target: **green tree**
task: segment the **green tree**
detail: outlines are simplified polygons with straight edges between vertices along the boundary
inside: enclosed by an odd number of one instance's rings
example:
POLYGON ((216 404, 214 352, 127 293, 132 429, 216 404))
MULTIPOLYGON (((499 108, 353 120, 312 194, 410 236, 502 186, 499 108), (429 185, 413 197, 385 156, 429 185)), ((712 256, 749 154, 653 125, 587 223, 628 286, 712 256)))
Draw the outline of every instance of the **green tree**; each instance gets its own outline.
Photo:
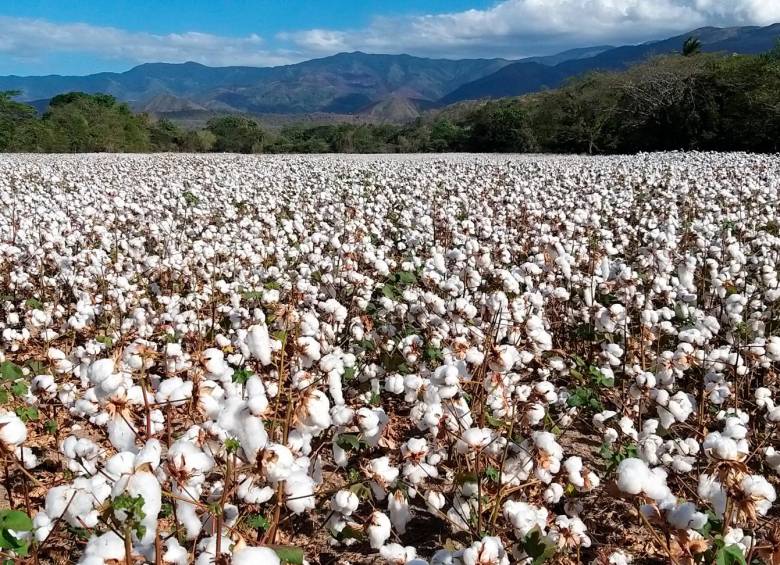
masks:
POLYGON ((13 98, 19 95, 20 91, 0 91, 0 150, 7 150, 11 144, 17 129, 23 125, 33 123, 36 116, 36 112, 34 108, 26 104, 14 100, 13 98))
POLYGON ((214 118, 208 121, 207 128, 215 137, 213 150, 219 152, 252 153, 262 152, 265 139, 265 134, 258 124, 253 120, 242 116, 230 115, 214 118))
POLYGON ((475 111, 467 118, 466 123, 468 130, 466 146, 470 151, 487 152, 528 152, 534 150, 536 145, 525 110, 517 101, 508 100, 488 103, 475 111))
POLYGON ((683 45, 682 50, 682 55, 688 57, 700 53, 702 48, 702 42, 697 38, 692 36, 687 38, 683 45))

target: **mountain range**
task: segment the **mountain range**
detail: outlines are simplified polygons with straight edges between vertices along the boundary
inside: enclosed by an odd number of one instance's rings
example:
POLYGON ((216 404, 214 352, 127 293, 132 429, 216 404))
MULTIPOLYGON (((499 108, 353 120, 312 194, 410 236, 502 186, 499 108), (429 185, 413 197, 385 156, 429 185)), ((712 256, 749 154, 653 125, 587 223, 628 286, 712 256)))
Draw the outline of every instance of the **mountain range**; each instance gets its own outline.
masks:
POLYGON ((499 58, 485 59, 435 59, 403 55, 366 54, 361 52, 345 53, 278 67, 210 67, 192 62, 177 64, 148 62, 121 73, 106 72, 83 76, 0 76, 0 90, 19 90, 19 100, 28 101, 43 112, 52 96, 68 91, 104 92, 130 103, 136 110, 184 120, 226 113, 240 113, 256 115, 305 115, 309 114, 361 116, 373 121, 403 122, 414 118, 426 110, 466 100, 515 96, 558 86, 568 78, 593 70, 620 70, 655 55, 677 52, 688 37, 699 38, 703 51, 752 54, 771 50, 780 35, 780 23, 764 27, 702 28, 670 38, 634 45, 585 47, 547 56, 526 58, 514 61, 499 58))

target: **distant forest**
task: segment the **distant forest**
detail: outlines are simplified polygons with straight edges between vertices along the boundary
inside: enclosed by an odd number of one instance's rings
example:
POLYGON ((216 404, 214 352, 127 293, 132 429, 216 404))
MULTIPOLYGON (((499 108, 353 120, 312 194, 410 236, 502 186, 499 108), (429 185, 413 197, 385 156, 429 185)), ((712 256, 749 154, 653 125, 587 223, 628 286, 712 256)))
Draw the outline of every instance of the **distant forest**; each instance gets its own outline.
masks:
POLYGON ((621 72, 595 72, 573 79, 560 88, 515 98, 464 103, 447 107, 406 125, 374 124, 291 125, 276 131, 265 130, 250 117, 231 115, 211 119, 203 129, 187 130, 168 120, 133 113, 127 105, 106 94, 67 93, 53 97, 46 112, 39 116, 33 107, 14 100, 15 92, 0 92, 0 152, 186 152, 303 153, 508 152, 537 152, 602 154, 668 150, 699 150, 780 152, 780 44, 771 52, 759 55, 702 54, 695 39, 687 41, 680 54, 656 58, 621 72))

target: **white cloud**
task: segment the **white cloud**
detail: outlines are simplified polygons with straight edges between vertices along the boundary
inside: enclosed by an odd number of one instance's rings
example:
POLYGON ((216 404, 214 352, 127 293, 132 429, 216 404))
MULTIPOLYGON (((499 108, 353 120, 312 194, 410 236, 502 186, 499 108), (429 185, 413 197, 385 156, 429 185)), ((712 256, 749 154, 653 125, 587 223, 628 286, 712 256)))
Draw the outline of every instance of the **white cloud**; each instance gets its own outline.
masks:
POLYGON ((36 70, 61 66, 51 62, 51 57, 73 54, 116 66, 142 62, 182 62, 191 60, 210 65, 279 65, 343 51, 359 50, 376 53, 402 53, 446 57, 502 57, 515 58, 530 55, 549 54, 569 48, 608 43, 614 44, 635 43, 681 33, 703 25, 764 25, 780 21, 780 0, 502 0, 487 9, 417 16, 377 17, 362 29, 312 29, 277 33, 271 46, 259 36, 229 37, 197 32, 156 34, 81 23, 57 23, 45 20, 0 16, 0 56, 9 61, 23 61, 36 70))
POLYGON ((228 37, 196 32, 161 34, 134 32, 112 27, 98 26, 82 23, 56 23, 45 20, 0 16, 0 54, 20 60, 36 60, 49 54, 64 53, 84 54, 105 60, 117 60, 139 62, 176 62, 195 61, 210 65, 265 65, 284 64, 301 58, 285 50, 268 49, 262 38, 254 34, 243 37, 228 37))
POLYGON ((662 37, 666 34, 681 33, 703 25, 765 25, 780 21, 780 0, 505 0, 488 9, 412 17, 376 18, 367 28, 347 31, 318 29, 280 34, 279 38, 292 42, 304 50, 324 53, 336 50, 360 50, 372 52, 408 52, 418 54, 449 56, 500 56, 515 57, 545 53, 588 44, 638 42, 662 37))

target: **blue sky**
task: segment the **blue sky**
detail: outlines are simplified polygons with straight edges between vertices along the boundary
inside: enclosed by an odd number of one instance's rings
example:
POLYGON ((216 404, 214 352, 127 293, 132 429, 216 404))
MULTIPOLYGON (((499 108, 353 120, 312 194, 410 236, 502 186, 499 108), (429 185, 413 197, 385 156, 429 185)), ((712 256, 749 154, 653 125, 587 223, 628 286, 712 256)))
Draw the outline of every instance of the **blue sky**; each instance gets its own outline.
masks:
POLYGON ((180 62, 192 60, 212 65, 276 65, 352 50, 443 57, 502 57, 513 58, 557 52, 564 49, 595 44, 638 42, 680 33, 705 25, 763 25, 780 21, 780 0, 275 0, 76 0, 1 0, 0 5, 0 74, 83 74, 102 71, 121 71, 140 63, 154 61, 180 62))

